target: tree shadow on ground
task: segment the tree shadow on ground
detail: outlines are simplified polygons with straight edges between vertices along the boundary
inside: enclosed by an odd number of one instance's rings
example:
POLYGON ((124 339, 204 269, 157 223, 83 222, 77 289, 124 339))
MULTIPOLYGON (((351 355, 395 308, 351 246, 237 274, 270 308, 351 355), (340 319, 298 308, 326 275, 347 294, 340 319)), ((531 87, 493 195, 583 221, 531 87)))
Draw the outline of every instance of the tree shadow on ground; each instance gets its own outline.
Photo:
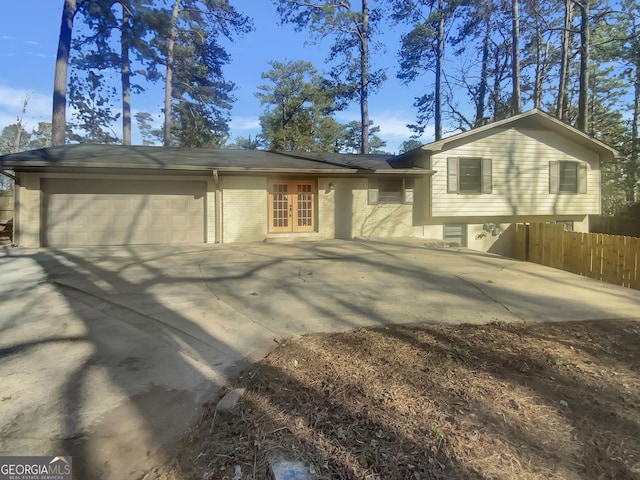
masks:
POLYGON ((591 322, 536 325, 465 325, 457 327, 429 326, 361 329, 342 334, 323 334, 290 341, 238 380, 237 385, 249 389, 234 412, 216 412, 212 407, 180 460, 188 478, 201 478, 202 472, 216 472, 229 478, 237 467, 250 479, 269 479, 268 462, 273 456, 301 460, 312 466, 320 478, 345 479, 410 478, 486 478, 637 479, 640 458, 638 406, 640 402, 637 345, 640 336, 638 322, 622 321, 590 331, 591 322), (590 369, 582 371, 579 362, 591 358, 576 350, 575 356, 537 338, 541 334, 554 334, 570 341, 586 331, 592 333, 592 341, 607 346, 617 345, 617 361, 597 357, 590 369))
MULTIPOLYGON (((241 368, 224 362, 229 359, 242 364, 243 354, 213 336, 180 312, 169 307, 152 291, 160 283, 185 282, 184 278, 167 276, 167 272, 154 269, 151 262, 137 258, 135 249, 127 252, 127 263, 147 271, 138 273, 139 282, 120 272, 108 270, 72 251, 45 251, 22 257, 35 261, 46 274, 45 283, 65 306, 53 319, 71 323, 84 334, 67 337, 52 334, 60 326, 51 324, 49 330, 34 331, 32 339, 4 346, 0 351, 3 360, 33 353, 43 345, 59 346, 45 355, 54 373, 56 358, 72 357, 59 390, 50 393, 54 405, 63 408, 56 415, 61 421, 59 437, 50 439, 48 447, 73 457, 75 478, 138 478, 145 469, 172 458, 176 442, 199 415, 202 395, 214 392, 224 384, 224 375, 241 368), (148 297, 153 306, 152 316, 115 304, 109 298, 115 292, 135 292, 148 297), (64 285, 64 278, 80 278, 81 285, 64 285), (173 324, 157 320, 172 317, 173 324), (82 346, 82 351, 75 351, 73 345, 82 346), (103 405, 101 395, 110 403, 103 405)), ((29 298, 27 291, 6 293, 29 298)), ((204 283, 202 278, 194 277, 187 281, 204 283)), ((28 305, 22 317, 29 320, 28 305)), ((12 320, 2 326, 11 329, 12 320)), ((13 254, 14 260, 22 256, 13 254)))
MULTIPOLYGON (((81 251, 42 251, 31 256, 48 274, 48 279, 69 306, 69 314, 80 321, 87 352, 69 374, 61 391, 65 423, 61 448, 74 455, 74 464, 86 478, 100 478, 114 466, 94 463, 90 452, 96 449, 95 439, 83 434, 86 424, 81 412, 90 402, 92 380, 98 373, 127 399, 127 410, 106 418, 102 427, 115 439, 121 432, 109 426, 130 415, 139 419, 140 441, 153 444, 155 458, 169 460, 175 449, 165 436, 164 422, 186 422, 197 416, 195 397, 179 395, 163 378, 161 367, 169 366, 172 376, 190 380, 190 384, 218 386, 222 383, 218 353, 242 359, 236 345, 221 340, 183 312, 162 302, 166 286, 184 286, 228 303, 254 321, 277 332, 302 333, 274 327, 277 321, 297 323, 337 315, 331 328, 344 329, 360 326, 407 322, 402 309, 392 312, 377 304, 418 304, 421 320, 437 320, 451 300, 446 295, 486 301, 474 288, 451 274, 429 267, 429 253, 416 259, 403 248, 357 249, 352 242, 262 247, 253 253, 246 247, 212 249, 205 254, 197 248, 184 267, 173 273, 158 267, 167 251, 143 255, 131 248, 113 268, 105 268, 101 255, 109 255, 108 249, 94 258, 83 258, 81 251), (113 294, 147 295, 153 315, 140 312, 113 301, 113 294), (363 292, 356 274, 361 271, 376 276, 380 290, 363 292), (108 330, 117 324, 127 338, 114 345, 108 330), (246 260, 231 261, 228 252, 249 250, 246 260), (139 385, 136 367, 149 375, 148 383, 139 385), (336 275, 322 267, 329 263, 343 265, 336 275), (312 272, 320 280, 304 282, 300 272, 312 272), (154 338, 152 353, 137 340, 154 338), (152 360, 164 357, 159 365, 144 365, 147 353, 152 360), (290 308, 295 301, 307 304, 304 312, 290 308), (392 293, 382 301, 375 298, 384 288, 392 293), (269 295, 279 292, 278 303, 269 304, 269 295), (81 283, 64 284, 71 276, 81 283), (392 294, 412 288, 398 298, 392 294), (421 293, 434 293, 425 301, 421 293)), ((229 449, 220 453, 249 467, 268 455, 267 439, 275 435, 282 451, 290 447, 287 441, 317 458, 325 458, 317 468, 335 478, 485 478, 500 476, 500 470, 485 472, 464 455, 464 442, 453 443, 454 433, 464 426, 456 416, 456 407, 474 409, 476 417, 466 416, 465 439, 483 434, 494 441, 494 448, 486 451, 487 462, 505 469, 505 461, 518 462, 515 453, 498 454, 499 446, 508 452, 510 444, 528 446, 532 464, 552 458, 562 464, 559 473, 574 472, 564 461, 563 447, 553 443, 556 453, 538 437, 504 422, 510 404, 501 405, 499 412, 489 401, 489 391, 466 399, 464 381, 455 378, 456 369, 447 370, 447 384, 426 375, 434 364, 443 364, 456 344, 473 358, 467 373, 495 377, 500 387, 532 391, 560 426, 578 422, 556 405, 560 394, 571 405, 583 405, 580 395, 528 380, 516 367, 522 359, 531 371, 546 371, 548 364, 517 350, 513 359, 503 346, 468 343, 462 333, 439 338, 434 332, 426 343, 413 334, 381 329, 376 335, 401 342, 413 352, 394 374, 372 381, 398 358, 398 344, 381 353, 351 339, 343 346, 338 337, 327 337, 343 348, 346 361, 358 366, 350 377, 340 380, 340 370, 313 347, 297 355, 315 359, 312 377, 304 378, 288 365, 275 363, 264 366, 257 389, 245 401, 239 425, 236 438, 226 438, 218 417, 203 435, 221 448, 235 448, 238 441, 251 447, 247 454, 229 449), (416 411, 424 411, 424 418, 408 429, 401 421, 416 411), (393 409, 395 397, 407 398, 405 407, 393 409), (263 420, 274 426, 267 431, 256 426, 263 420), (423 360, 424 372, 409 368, 423 360), (280 392, 293 392, 284 399, 275 398, 280 392), (383 471, 383 465, 396 465, 383 471)), ((605 404, 597 408, 595 424, 608 432, 605 404)), ((620 423, 624 435, 639 435, 634 419, 620 423)), ((521 294, 513 299, 534 306, 542 300, 521 294)), ((120 449, 108 462, 123 462, 127 452, 120 449)), ((571 380, 565 371, 555 374, 556 383, 571 380)), ((589 390, 593 385, 576 383, 576 392, 589 390)), ((579 299, 565 299, 567 309, 579 304, 579 299)), ((512 294, 508 286, 494 285, 503 294, 512 294)), ((210 457, 203 449, 197 465, 210 457)), ((470 310, 466 317, 477 318, 479 312, 470 310)), ((600 399, 611 403, 614 393, 600 399)), ((474 256, 482 265, 489 259, 474 256)), ((572 426, 578 434, 587 428, 572 426)))

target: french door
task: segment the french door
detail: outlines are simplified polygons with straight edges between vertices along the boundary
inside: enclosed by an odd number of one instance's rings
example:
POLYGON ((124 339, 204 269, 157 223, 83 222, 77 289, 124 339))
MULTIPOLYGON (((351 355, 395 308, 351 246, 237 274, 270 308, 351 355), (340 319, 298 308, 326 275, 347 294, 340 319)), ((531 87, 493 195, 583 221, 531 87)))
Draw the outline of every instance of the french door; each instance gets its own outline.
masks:
POLYGON ((270 182, 269 188, 269 232, 310 232, 315 230, 316 224, 316 197, 317 191, 316 182, 312 180, 278 180, 270 182))

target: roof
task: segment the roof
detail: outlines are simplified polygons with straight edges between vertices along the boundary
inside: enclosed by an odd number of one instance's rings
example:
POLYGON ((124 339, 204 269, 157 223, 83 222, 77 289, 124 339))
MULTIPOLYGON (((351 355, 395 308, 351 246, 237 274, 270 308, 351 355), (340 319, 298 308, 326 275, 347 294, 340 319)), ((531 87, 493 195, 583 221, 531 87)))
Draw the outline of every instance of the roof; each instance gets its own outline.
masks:
POLYGON ((429 172, 418 168, 403 169, 392 162, 394 155, 364 155, 329 153, 279 152, 255 150, 207 149, 189 148, 140 146, 75 144, 47 148, 0 156, 0 168, 20 171, 80 168, 101 168, 206 171, 216 170, 222 172, 259 172, 356 173, 391 173, 424 174, 429 172))
POLYGON ((547 130, 555 132, 563 137, 597 153, 605 158, 619 158, 623 154, 600 141, 540 110, 534 109, 503 120, 498 121, 430 143, 426 144, 395 159, 394 163, 398 165, 406 165, 414 158, 424 152, 433 153, 445 151, 472 141, 477 137, 489 131, 516 127, 526 129, 547 130))

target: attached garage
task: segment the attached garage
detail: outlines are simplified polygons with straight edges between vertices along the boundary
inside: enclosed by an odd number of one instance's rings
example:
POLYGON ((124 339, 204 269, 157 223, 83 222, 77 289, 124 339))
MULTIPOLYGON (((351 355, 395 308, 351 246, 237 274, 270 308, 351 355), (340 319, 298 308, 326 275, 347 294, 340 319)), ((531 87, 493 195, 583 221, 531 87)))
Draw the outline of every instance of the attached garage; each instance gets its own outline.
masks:
POLYGON ((43 246, 56 247, 96 245, 169 244, 196 244, 205 242, 205 203, 207 182, 171 180, 136 180, 68 179, 42 178, 43 208, 41 236, 43 246))
POLYGON ((295 239, 350 238, 356 235, 406 236, 413 233, 413 206, 408 195, 394 195, 391 199, 379 194, 376 202, 367 201, 373 183, 377 188, 388 183, 405 187, 415 179, 434 172, 420 168, 395 167, 392 155, 363 155, 223 149, 208 149, 122 145, 72 144, 0 156, 0 170, 12 170, 15 181, 14 245, 28 248, 166 244, 177 245, 295 239))

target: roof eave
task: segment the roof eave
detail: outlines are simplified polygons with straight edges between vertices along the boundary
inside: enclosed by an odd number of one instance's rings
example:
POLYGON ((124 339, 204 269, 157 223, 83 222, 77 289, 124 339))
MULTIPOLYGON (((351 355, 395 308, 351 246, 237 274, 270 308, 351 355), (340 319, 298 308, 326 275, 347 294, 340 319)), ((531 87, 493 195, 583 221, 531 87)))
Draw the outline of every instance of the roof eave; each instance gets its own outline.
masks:
POLYGON ((101 169, 130 170, 165 171, 199 172, 208 173, 215 170, 221 173, 252 173, 275 174, 331 174, 335 175, 374 174, 413 175, 425 175, 434 173, 433 171, 413 168, 407 169, 374 169, 352 168, 284 168, 246 167, 232 166, 234 167, 211 165, 207 166, 187 165, 163 165, 151 166, 143 164, 127 163, 128 164, 94 163, 89 164, 68 162, 52 164, 45 162, 17 162, 3 164, 3 168, 19 171, 46 171, 53 172, 58 169, 66 169, 73 168, 90 170, 101 169))

